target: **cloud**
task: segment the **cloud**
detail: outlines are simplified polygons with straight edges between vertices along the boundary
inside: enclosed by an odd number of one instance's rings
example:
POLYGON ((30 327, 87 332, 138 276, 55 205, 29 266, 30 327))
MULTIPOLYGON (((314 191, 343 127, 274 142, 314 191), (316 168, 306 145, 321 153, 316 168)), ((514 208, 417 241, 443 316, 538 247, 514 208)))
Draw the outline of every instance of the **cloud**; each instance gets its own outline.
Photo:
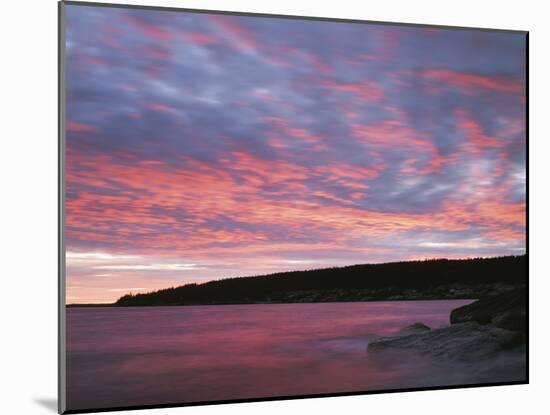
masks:
POLYGON ((460 72, 444 69, 428 69, 420 71, 419 75, 427 79, 440 82, 459 87, 468 94, 473 93, 480 89, 487 89, 505 93, 519 94, 524 91, 524 85, 516 79, 509 79, 499 76, 486 76, 477 74, 460 72))
POLYGON ((518 97, 525 95, 524 40, 519 33, 428 29, 250 17, 67 6, 67 75, 66 224, 68 279, 78 287, 79 301, 113 301, 127 287, 159 288, 193 281, 290 269, 441 256, 503 255, 525 250, 525 107, 518 97))
POLYGON ((354 83, 347 83, 337 82, 329 80, 322 81, 323 86, 331 90, 341 92, 349 92, 355 95, 362 100, 369 101, 378 101, 382 99, 384 95, 383 90, 375 84, 370 82, 354 83))
POLYGON ((204 269, 204 267, 200 267, 195 264, 179 264, 162 263, 158 264, 149 264, 145 265, 139 264, 108 265, 102 265, 93 267, 94 269, 113 270, 136 270, 159 271, 172 271, 189 270, 204 269))
POLYGON ((261 47, 257 38, 253 31, 249 30, 246 26, 239 23, 240 18, 220 15, 209 15, 208 19, 213 22, 217 26, 224 36, 236 49, 245 53, 250 53, 255 54, 260 47, 261 47))
POLYGON ((97 131, 97 128, 92 125, 77 122, 73 121, 67 121, 66 128, 66 132, 76 133, 89 132, 93 132, 97 131))
POLYGON ((195 44, 203 46, 218 43, 218 40, 213 36, 205 33, 197 32, 186 32, 185 31, 184 36, 186 40, 195 44))
POLYGON ((169 113, 175 111, 172 107, 163 103, 157 102, 149 102, 145 104, 145 108, 146 108, 153 111, 164 113, 169 113))
POLYGON ((125 17, 125 21, 140 31, 144 35, 148 37, 152 40, 162 42, 170 41, 172 38, 172 33, 166 29, 164 25, 156 24, 150 21, 141 13, 137 12, 138 13, 128 13, 125 17))
POLYGON ((66 259, 69 261, 116 261, 132 259, 138 259, 141 258, 137 255, 126 255, 114 254, 102 252, 77 252, 67 251, 65 254, 66 259))

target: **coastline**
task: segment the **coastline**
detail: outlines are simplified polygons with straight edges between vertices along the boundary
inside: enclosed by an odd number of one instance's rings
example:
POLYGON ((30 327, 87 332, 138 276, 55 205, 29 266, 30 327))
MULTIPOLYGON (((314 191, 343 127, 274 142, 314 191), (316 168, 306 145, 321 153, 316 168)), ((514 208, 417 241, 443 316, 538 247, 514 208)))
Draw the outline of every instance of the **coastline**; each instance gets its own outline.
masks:
POLYGON ((263 304, 326 303, 357 302, 402 301, 463 300, 473 300, 497 295, 525 288, 525 284, 505 284, 495 283, 466 287, 457 285, 451 286, 446 285, 422 290, 369 289, 357 290, 307 290, 284 293, 283 298, 258 301, 242 299, 231 301, 195 301, 170 303, 156 302, 123 303, 119 302, 110 303, 66 304, 66 308, 107 307, 158 307, 191 306, 228 305, 263 304))
POLYGON ((433 329, 420 322, 403 328, 393 335, 381 337, 376 335, 366 346, 367 352, 374 356, 387 357, 402 353, 414 353, 444 363, 458 363, 475 368, 475 376, 485 376, 489 373, 502 373, 514 380, 527 380, 527 351, 528 329, 526 288, 518 289, 480 299, 470 304, 452 310, 450 314, 450 326, 433 329))
POLYGON ((196 304, 159 304, 137 305, 122 305, 114 303, 110 303, 106 304, 102 303, 94 304, 66 304, 65 308, 123 308, 156 307, 186 307, 219 306, 223 305, 227 306, 238 305, 267 305, 300 304, 323 304, 346 303, 351 303, 364 302, 368 303, 387 302, 412 301, 416 302, 429 301, 462 300, 467 300, 476 301, 476 298, 458 297, 448 297, 446 298, 400 298, 384 299, 362 300, 342 300, 320 301, 281 301, 277 302, 273 301, 269 302, 243 302, 196 304))

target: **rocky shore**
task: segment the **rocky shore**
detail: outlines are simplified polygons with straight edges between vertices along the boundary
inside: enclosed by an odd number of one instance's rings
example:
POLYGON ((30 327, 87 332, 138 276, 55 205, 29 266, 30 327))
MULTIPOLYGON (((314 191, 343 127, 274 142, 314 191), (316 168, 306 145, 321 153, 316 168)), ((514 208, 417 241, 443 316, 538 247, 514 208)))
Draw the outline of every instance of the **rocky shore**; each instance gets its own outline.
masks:
POLYGON ((453 284, 444 284, 431 287, 425 287, 421 289, 404 289, 400 287, 391 286, 375 289, 344 289, 322 290, 311 290, 291 291, 277 297, 277 300, 272 302, 295 303, 330 302, 349 301, 398 301, 421 300, 462 299, 489 297, 508 292, 518 289, 522 285, 516 284, 495 283, 463 284, 455 283, 453 284))
POLYGON ((389 355, 393 353, 405 352, 427 357, 441 363, 458 363, 466 367, 476 367, 476 377, 472 381, 507 381, 526 380, 526 352, 527 320, 526 307, 527 295, 524 287, 479 299, 471 304, 452 310, 450 317, 450 326, 432 329, 421 323, 416 323, 391 336, 372 338, 367 347, 368 354, 379 356, 389 355))

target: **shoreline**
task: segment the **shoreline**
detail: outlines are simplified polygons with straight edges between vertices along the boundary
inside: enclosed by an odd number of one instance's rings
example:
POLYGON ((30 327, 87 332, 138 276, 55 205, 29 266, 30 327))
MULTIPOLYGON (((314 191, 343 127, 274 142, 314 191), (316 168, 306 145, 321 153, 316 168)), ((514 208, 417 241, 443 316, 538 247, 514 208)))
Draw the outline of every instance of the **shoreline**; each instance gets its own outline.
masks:
POLYGON ((184 307, 207 306, 221 306, 244 305, 272 305, 295 304, 327 304, 350 303, 365 303, 388 302, 403 302, 442 301, 452 301, 456 300, 471 301, 477 301, 477 298, 465 297, 447 297, 443 298, 439 297, 437 298, 392 298, 384 299, 362 300, 343 300, 321 301, 307 301, 255 302, 244 302, 195 304, 158 304, 136 305, 119 305, 115 303, 81 304, 66 304, 65 308, 128 308, 151 307, 184 307))
POLYGON ((442 362, 452 362, 476 366, 478 371, 503 371, 511 376, 527 379, 528 327, 527 300, 527 291, 524 287, 515 290, 483 298, 452 310, 449 317, 450 326, 438 328, 431 328, 420 322, 408 326, 391 335, 382 337, 377 336, 366 344, 366 351, 373 356, 390 356, 395 354, 412 352, 442 362))
POLYGON ((491 284, 479 284, 467 286, 463 284, 450 284, 414 289, 400 289, 393 287, 381 289, 336 289, 320 290, 322 289, 292 291, 281 293, 274 293, 270 296, 254 299, 244 296, 240 298, 211 300, 202 299, 173 302, 168 302, 150 299, 146 293, 140 297, 149 301, 136 301, 122 302, 118 300, 112 303, 86 303, 66 304, 66 308, 109 307, 162 307, 185 306, 232 305, 261 304, 337 303, 348 302, 419 301, 454 300, 467 300, 491 297, 505 293, 520 290, 525 290, 527 284, 521 283, 493 283, 491 284))

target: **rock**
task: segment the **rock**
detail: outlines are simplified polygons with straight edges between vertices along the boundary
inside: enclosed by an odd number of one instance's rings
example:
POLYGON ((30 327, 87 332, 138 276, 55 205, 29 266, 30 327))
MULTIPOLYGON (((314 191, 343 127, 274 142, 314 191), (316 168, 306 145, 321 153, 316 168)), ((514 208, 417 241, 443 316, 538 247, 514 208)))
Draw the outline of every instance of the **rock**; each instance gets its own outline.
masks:
POLYGON ((370 333, 365 336, 367 341, 370 343, 371 342, 377 341, 383 338, 385 338, 384 337, 374 333, 370 333))
POLYGON ((431 330, 428 326, 422 323, 418 322, 403 328, 397 333, 397 335, 402 336, 406 336, 408 335, 424 333, 431 330))
POLYGON ((516 310, 498 315, 492 318, 492 323, 497 327, 520 332, 525 333, 527 326, 527 316, 525 310, 516 310))
POLYGON ((383 336, 375 333, 369 333, 365 336, 369 343, 372 342, 378 341, 382 339, 388 339, 398 337, 413 335, 424 333, 431 330, 428 326, 422 323, 418 322, 411 325, 405 327, 399 330, 398 332, 384 335, 383 336))
POLYGON ((500 294, 483 298, 471 304, 456 309, 451 312, 451 325, 455 324, 469 322, 475 322, 479 324, 484 325, 492 323, 497 327, 521 332, 525 333, 527 327, 526 308, 527 295, 525 288, 519 288, 514 290, 505 292, 500 294))
POLYGON ((386 351, 409 351, 431 356, 440 360, 474 362, 480 359, 492 358, 498 353, 506 350, 510 350, 521 345, 524 340, 521 333, 496 327, 492 325, 480 325, 475 322, 468 322, 453 325, 443 328, 426 331, 422 333, 396 337, 386 337, 370 342, 367 349, 369 353, 378 353, 386 351))

